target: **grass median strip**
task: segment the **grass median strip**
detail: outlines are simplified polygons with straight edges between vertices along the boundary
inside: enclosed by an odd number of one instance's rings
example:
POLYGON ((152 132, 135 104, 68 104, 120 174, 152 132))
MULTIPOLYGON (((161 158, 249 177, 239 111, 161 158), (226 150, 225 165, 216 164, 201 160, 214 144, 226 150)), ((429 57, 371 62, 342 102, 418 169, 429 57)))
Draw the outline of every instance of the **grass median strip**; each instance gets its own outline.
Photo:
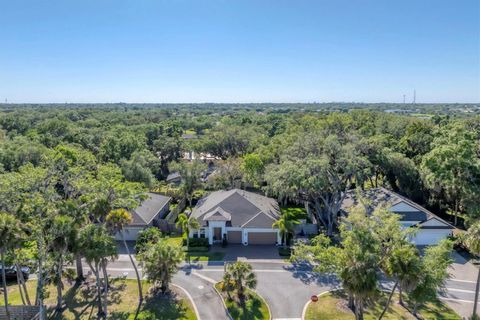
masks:
POLYGON ((250 289, 246 289, 245 297, 243 301, 240 301, 234 291, 230 295, 222 290, 223 288, 223 282, 219 282, 215 284, 215 287, 221 295, 224 301, 228 311, 231 317, 235 320, 269 320, 271 317, 268 306, 263 298, 262 298, 256 293, 250 289))

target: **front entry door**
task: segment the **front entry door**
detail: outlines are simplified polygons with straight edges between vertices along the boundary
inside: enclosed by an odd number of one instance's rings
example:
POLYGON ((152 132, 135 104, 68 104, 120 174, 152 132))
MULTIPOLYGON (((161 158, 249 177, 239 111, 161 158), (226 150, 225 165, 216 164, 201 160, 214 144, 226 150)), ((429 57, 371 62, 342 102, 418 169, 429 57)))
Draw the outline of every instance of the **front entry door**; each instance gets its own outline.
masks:
POLYGON ((213 240, 214 242, 218 242, 222 240, 222 228, 218 227, 215 227, 214 230, 213 236, 213 240))

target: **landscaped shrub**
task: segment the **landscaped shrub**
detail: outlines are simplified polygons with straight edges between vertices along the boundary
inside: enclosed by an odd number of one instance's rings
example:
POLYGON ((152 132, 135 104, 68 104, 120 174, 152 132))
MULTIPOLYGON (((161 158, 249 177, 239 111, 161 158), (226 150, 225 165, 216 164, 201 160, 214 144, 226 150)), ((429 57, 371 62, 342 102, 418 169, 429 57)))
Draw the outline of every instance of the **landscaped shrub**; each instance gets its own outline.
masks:
POLYGON ((190 247, 188 250, 188 252, 207 252, 209 251, 209 247, 205 247, 200 246, 196 247, 190 247))
POLYGON ((285 257, 290 257, 291 253, 291 249, 287 247, 280 247, 278 248, 279 254, 280 256, 285 257))
MULTIPOLYGON (((190 238, 189 241, 189 246, 192 247, 207 247, 209 246, 208 239, 206 238, 190 238)), ((183 239, 183 244, 185 247, 186 243, 186 239, 183 239)))

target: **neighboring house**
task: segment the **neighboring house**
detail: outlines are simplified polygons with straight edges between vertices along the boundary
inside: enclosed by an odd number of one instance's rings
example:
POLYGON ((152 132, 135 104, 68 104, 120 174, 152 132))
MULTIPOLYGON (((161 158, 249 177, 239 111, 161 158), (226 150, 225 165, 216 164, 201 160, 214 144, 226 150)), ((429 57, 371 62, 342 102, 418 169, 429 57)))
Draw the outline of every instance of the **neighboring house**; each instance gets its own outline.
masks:
POLYGON ((191 216, 199 221, 201 228, 198 230, 191 230, 190 237, 208 238, 210 244, 219 243, 225 238, 229 244, 260 245, 275 245, 281 243, 281 237, 278 229, 272 228, 272 224, 278 220, 280 216, 280 209, 276 200, 258 194, 237 189, 226 191, 216 191, 201 199, 193 210, 191 216))
MULTIPOLYGON (((168 214, 171 198, 169 197, 154 193, 147 193, 148 198, 143 201, 138 208, 131 211, 133 220, 131 224, 127 225, 124 229, 124 235, 126 240, 132 241, 136 240, 139 232, 149 227, 156 226, 159 220, 164 218, 168 214)), ((121 236, 117 233, 116 239, 120 240, 121 236)))
POLYGON ((221 160, 221 158, 219 157, 217 157, 209 153, 203 152, 197 153, 199 152, 192 151, 188 151, 190 152, 184 152, 183 159, 186 160, 190 161, 197 160, 208 161, 212 161, 221 160))
POLYGON ((183 133, 182 138, 186 140, 196 139, 197 137, 197 135, 195 134, 184 134, 183 133))
POLYGON ((179 172, 172 172, 167 176, 166 181, 167 183, 172 184, 178 185, 180 184, 182 180, 181 176, 179 172))
MULTIPOLYGON (((215 170, 215 165, 213 161, 208 161, 204 160, 207 164, 207 169, 202 172, 200 178, 202 182, 207 182, 208 178, 215 170)), ((181 184, 182 180, 181 174, 178 172, 172 172, 167 176, 166 181, 168 184, 172 184, 177 186, 181 184)))
MULTIPOLYGON (((370 212, 379 207, 384 207, 400 216, 400 222, 404 228, 411 227, 418 227, 418 232, 412 237, 411 241, 417 245, 433 245, 437 243, 442 239, 446 238, 451 235, 455 227, 418 204, 396 193, 384 188, 375 188, 367 190, 360 191, 360 196, 364 199, 370 212)), ((357 191, 353 190, 348 192, 341 208, 344 214, 348 209, 358 204, 358 198, 357 191)))

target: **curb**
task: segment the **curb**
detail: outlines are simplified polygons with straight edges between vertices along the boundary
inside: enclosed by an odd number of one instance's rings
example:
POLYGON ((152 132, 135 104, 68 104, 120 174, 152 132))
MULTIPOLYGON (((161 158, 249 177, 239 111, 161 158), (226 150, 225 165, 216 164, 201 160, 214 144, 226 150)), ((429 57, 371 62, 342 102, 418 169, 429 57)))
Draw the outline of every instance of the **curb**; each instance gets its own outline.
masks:
POLYGON ((268 303, 267 302, 264 298, 264 297, 259 294, 256 290, 251 290, 253 291, 261 298, 267 307, 270 317, 269 319, 272 320, 273 318, 273 316, 270 308, 268 303))
POLYGON ((193 307, 195 314, 197 318, 197 320, 201 320, 201 318, 198 311, 197 307, 193 299, 193 298, 187 290, 180 286, 172 283, 170 283, 170 285, 180 289, 181 290, 185 293, 187 297, 190 301, 193 307))
MULTIPOLYGON (((305 320, 305 317, 306 311, 309 305, 312 301, 310 300, 308 300, 304 306, 302 313, 301 319, 304 320, 305 320)), ((332 289, 334 290, 329 290, 318 294, 315 296, 319 297, 328 293, 340 290, 343 290, 341 289, 332 289)))
POLYGON ((224 307, 225 311, 227 315, 230 320, 234 320, 233 319, 229 312, 225 302, 222 295, 221 294, 218 290, 215 285, 223 281, 216 282, 218 283, 213 284, 213 287, 215 291, 220 298, 224 307))
MULTIPOLYGON (((252 290, 265 304, 269 313, 269 319, 272 320, 273 318, 270 307, 269 306, 267 302, 256 290, 252 290)), ((233 320, 233 319, 228 311, 228 309, 225 302, 223 297, 216 287, 214 286, 217 284, 223 281, 219 281, 213 286, 215 290, 220 297, 224 306, 225 309, 230 319, 233 320)))

